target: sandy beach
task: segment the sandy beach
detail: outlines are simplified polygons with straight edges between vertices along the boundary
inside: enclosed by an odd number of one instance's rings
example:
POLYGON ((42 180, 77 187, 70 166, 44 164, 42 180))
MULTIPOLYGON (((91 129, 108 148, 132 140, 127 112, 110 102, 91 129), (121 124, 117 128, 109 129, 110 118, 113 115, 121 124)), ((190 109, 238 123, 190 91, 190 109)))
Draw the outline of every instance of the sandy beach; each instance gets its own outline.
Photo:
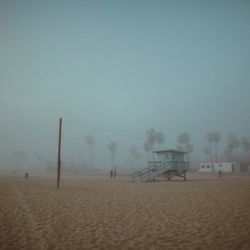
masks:
POLYGON ((220 179, 216 176, 196 175, 188 174, 188 180, 159 181, 147 183, 133 183, 128 176, 119 176, 115 179, 111 179, 107 176, 94 175, 69 176, 62 176, 61 189, 56 189, 56 177, 35 177, 31 175, 30 179, 25 179, 21 176, 0 176, 0 249, 30 249, 34 250, 45 249, 160 249, 250 249, 250 176, 224 176, 220 179))

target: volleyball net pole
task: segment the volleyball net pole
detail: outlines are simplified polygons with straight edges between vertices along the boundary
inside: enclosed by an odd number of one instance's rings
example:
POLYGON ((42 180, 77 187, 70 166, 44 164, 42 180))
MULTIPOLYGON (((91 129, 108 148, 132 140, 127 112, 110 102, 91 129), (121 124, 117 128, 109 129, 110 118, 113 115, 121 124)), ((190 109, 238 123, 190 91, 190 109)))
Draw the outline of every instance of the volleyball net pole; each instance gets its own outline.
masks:
POLYGON ((58 142, 58 153, 57 168, 57 188, 60 188, 60 184, 61 168, 61 145, 62 129, 62 118, 60 118, 59 121, 59 127, 58 142))

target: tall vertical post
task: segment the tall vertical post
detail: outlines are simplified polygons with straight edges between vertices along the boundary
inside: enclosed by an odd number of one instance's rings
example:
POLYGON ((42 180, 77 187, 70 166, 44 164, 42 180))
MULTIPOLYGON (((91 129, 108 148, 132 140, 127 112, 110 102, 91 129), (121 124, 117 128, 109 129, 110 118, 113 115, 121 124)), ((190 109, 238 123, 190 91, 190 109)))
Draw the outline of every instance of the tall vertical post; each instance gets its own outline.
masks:
POLYGON ((58 154, 57 169, 57 188, 60 188, 60 183, 61 167, 61 143, 62 127, 62 118, 60 118, 59 121, 59 129, 58 144, 58 154))

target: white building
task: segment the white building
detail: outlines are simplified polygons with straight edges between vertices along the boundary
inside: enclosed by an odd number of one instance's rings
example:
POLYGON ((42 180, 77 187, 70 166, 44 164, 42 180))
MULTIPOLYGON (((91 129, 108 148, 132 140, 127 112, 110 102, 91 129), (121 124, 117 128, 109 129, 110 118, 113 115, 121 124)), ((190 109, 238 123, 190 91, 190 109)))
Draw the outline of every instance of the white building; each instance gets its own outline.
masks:
POLYGON ((198 169, 199 172, 216 172, 220 171, 225 172, 239 172, 240 170, 240 165, 239 163, 231 162, 218 162, 214 163, 208 162, 202 162, 204 163, 200 163, 198 169))

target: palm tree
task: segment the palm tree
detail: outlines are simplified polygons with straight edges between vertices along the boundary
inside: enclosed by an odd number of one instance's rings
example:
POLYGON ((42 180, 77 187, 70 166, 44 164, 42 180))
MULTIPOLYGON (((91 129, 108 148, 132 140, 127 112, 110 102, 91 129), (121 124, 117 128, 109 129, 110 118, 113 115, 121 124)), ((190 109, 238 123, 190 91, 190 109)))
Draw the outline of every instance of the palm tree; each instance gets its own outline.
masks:
POLYGON ((90 135, 86 135, 88 136, 85 136, 85 142, 87 143, 89 150, 89 167, 92 168, 93 168, 94 162, 94 158, 93 147, 95 143, 95 142, 94 138, 90 135))
POLYGON ((241 137, 241 143, 243 147, 243 149, 244 149, 246 154, 248 154, 248 153, 250 149, 250 142, 248 138, 247 137, 243 137, 242 139, 241 137))
POLYGON ((160 132, 156 132, 155 135, 155 142, 158 143, 160 149, 160 145, 165 141, 165 134, 163 132, 159 131, 160 132))
POLYGON ((177 141, 181 144, 188 144, 190 140, 190 136, 189 133, 185 132, 184 132, 177 137, 177 141))
POLYGON ((228 137, 228 144, 230 148, 231 146, 232 150, 232 156, 237 156, 237 149, 240 143, 236 136, 234 134, 230 134, 228 137))
POLYGON ((190 140, 190 136, 189 133, 185 132, 183 132, 183 133, 177 136, 177 141, 180 145, 176 148, 178 148, 182 151, 184 151, 184 149, 188 152, 190 153, 193 152, 193 147, 190 143, 189 145, 190 140))
POLYGON ((206 161, 208 161, 209 155, 211 153, 211 149, 209 147, 205 146, 203 150, 206 155, 206 161))
POLYGON ((227 159, 227 160, 231 160, 233 156, 233 147, 232 143, 228 142, 227 146, 226 147, 225 152, 224 152, 227 159))
POLYGON ((156 133, 154 129, 151 128, 151 129, 147 131, 147 141, 150 145, 152 149, 155 142, 156 136, 155 138, 156 133))
POLYGON ((218 144, 220 140, 220 133, 218 132, 214 132, 213 135, 213 140, 215 144, 215 160, 217 163, 218 157, 218 144))
POLYGON ((117 144, 113 141, 111 141, 108 145, 109 151, 110 149, 111 154, 112 168, 114 167, 114 161, 115 155, 117 148, 117 144))
POLYGON ((218 132, 211 132, 206 135, 206 137, 208 142, 210 146, 210 150, 209 150, 212 155, 212 143, 214 143, 214 159, 216 163, 218 159, 218 144, 220 140, 220 133, 218 132))
POLYGON ((236 136, 233 134, 229 134, 227 138, 228 141, 227 146, 225 150, 225 154, 231 161, 237 154, 237 149, 240 143, 236 136))
POLYGON ((213 133, 207 133, 206 138, 209 144, 209 150, 212 157, 212 144, 214 140, 213 137, 213 133))

